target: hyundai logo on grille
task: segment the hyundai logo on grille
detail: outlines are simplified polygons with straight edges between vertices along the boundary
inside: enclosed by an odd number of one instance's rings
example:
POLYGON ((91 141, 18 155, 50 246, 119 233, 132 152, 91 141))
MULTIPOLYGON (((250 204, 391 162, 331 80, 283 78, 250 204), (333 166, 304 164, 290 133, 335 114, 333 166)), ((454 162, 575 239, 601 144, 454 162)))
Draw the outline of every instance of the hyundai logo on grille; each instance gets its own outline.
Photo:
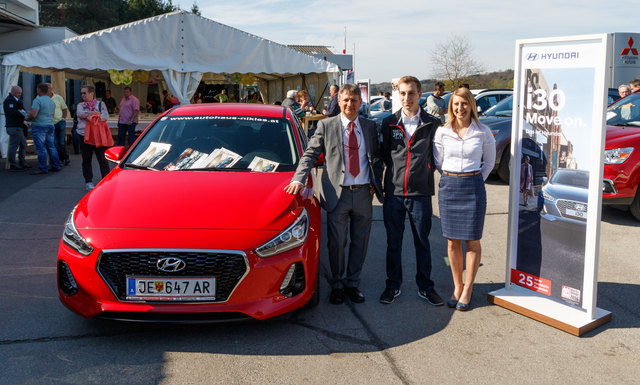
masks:
POLYGON ((156 265, 159 270, 166 272, 177 272, 182 270, 186 268, 186 263, 181 259, 173 257, 167 257, 158 259, 156 265))
POLYGON ((532 61, 533 61, 537 60, 538 56, 538 54, 534 53, 529 53, 527 57, 527 60, 532 61))

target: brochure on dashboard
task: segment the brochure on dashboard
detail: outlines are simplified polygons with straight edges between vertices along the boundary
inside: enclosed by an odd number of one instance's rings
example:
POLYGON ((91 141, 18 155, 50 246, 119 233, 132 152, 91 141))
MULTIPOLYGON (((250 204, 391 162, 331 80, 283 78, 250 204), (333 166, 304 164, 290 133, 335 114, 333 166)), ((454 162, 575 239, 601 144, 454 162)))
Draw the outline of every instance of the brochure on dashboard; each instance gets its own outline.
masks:
POLYGON ((275 171, 279 164, 280 163, 256 156, 252 161, 249 166, 250 170, 257 172, 271 172, 275 171))
POLYGON ((148 148, 137 158, 133 162, 134 164, 146 167, 153 167, 168 153, 171 148, 171 144, 155 142, 151 142, 148 148))

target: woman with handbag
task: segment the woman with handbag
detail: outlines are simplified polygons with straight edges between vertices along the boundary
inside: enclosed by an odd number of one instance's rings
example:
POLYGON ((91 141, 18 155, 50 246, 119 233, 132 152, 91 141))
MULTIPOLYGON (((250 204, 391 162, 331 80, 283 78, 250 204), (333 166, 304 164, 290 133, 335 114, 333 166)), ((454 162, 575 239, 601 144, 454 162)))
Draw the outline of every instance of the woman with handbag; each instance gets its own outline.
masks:
POLYGON ((95 154, 100 170, 102 179, 110 172, 109 164, 105 157, 105 151, 107 147, 98 146, 85 142, 85 130, 88 121, 95 113, 99 114, 100 120, 106 122, 109 116, 107 106, 102 102, 95 99, 95 88, 90 85, 86 85, 81 88, 81 96, 83 101, 78 104, 76 113, 78 120, 77 132, 80 136, 80 149, 82 157, 82 170, 85 181, 85 187, 88 192, 94 188, 93 180, 92 159, 92 155, 95 154))
POLYGON ((435 165, 442 175, 440 181, 438 197, 443 237, 447 239, 447 251, 454 284, 454 291, 447 305, 458 310, 464 311, 469 309, 474 281, 481 259, 481 242, 486 208, 486 193, 484 182, 493 168, 495 161, 495 140, 489 128, 478 121, 477 110, 474 95, 466 88, 460 88, 453 92, 448 108, 448 121, 437 129, 434 138, 434 151, 435 165), (463 282, 463 261, 462 244, 463 240, 466 244, 466 276, 463 282))

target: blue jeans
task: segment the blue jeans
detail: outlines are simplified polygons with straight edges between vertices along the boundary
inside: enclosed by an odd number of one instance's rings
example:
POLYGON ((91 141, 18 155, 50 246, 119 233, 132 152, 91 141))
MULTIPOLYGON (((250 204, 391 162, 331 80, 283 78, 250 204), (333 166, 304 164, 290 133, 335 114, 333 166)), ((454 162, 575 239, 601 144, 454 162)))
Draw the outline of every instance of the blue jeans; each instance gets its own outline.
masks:
POLYGON ((55 144, 58 154, 59 159, 62 161, 69 159, 69 156, 66 150, 66 122, 64 119, 54 125, 55 144))
POLYGON ((124 146, 125 142, 125 132, 128 136, 128 142, 129 146, 133 144, 135 140, 135 128, 138 123, 126 124, 118 123, 118 146, 124 146))
POLYGON ((404 230, 405 217, 408 213, 414 242, 416 261, 416 283, 420 291, 434 289, 434 284, 430 276, 432 268, 430 246, 428 238, 431 228, 432 205, 430 196, 412 197, 386 196, 383 205, 383 214, 387 237, 386 270, 387 274, 386 287, 399 290, 402 283, 402 242, 404 230))
POLYGON ((55 147, 54 132, 54 125, 32 125, 32 135, 38 160, 38 169, 43 172, 48 172, 47 159, 47 152, 50 158, 52 167, 58 171, 61 167, 57 151, 55 147))

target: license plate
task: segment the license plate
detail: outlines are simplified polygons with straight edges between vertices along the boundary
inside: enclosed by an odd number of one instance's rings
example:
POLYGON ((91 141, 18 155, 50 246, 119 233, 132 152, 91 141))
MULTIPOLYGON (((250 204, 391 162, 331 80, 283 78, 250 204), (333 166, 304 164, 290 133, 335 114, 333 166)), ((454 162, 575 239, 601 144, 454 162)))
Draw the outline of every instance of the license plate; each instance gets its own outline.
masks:
POLYGON ((586 218, 587 214, 586 212, 569 209, 566 209, 566 213, 567 215, 582 218, 586 218))
POLYGON ((215 277, 197 278, 184 277, 180 278, 154 277, 131 277, 127 276, 127 299, 138 300, 175 301, 196 301, 215 300, 216 281, 215 277))

